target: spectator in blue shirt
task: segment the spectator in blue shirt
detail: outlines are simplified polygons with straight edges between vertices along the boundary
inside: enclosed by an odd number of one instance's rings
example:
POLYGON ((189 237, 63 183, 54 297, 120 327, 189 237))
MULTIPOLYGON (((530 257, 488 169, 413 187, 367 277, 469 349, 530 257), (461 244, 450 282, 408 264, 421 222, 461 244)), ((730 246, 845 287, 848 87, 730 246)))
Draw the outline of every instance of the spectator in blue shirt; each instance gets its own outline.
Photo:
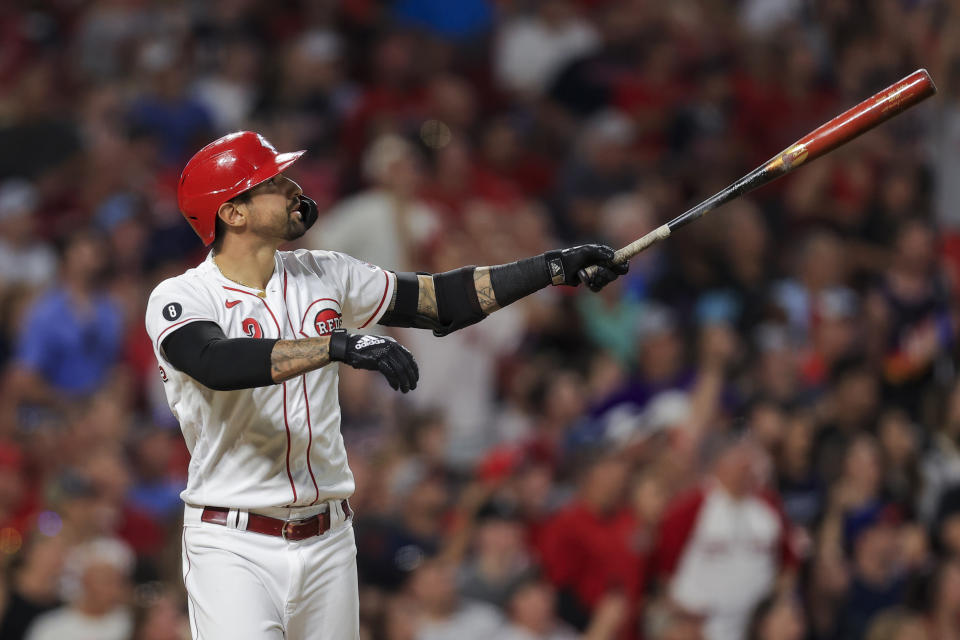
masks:
POLYGON ((170 165, 179 165, 187 157, 202 146, 212 134, 213 120, 209 111, 201 102, 190 94, 186 74, 182 68, 172 44, 164 41, 146 43, 140 51, 139 62, 145 77, 149 79, 147 90, 133 101, 128 114, 129 124, 134 131, 154 137, 160 146, 161 162, 170 165))
POLYGON ((64 246, 59 285, 39 297, 26 314, 20 330, 11 382, 14 398, 19 402, 31 402, 57 405, 63 400, 90 394, 103 386, 118 358, 122 341, 122 316, 120 307, 98 288, 106 262, 104 240, 90 231, 79 231, 68 238, 64 246))

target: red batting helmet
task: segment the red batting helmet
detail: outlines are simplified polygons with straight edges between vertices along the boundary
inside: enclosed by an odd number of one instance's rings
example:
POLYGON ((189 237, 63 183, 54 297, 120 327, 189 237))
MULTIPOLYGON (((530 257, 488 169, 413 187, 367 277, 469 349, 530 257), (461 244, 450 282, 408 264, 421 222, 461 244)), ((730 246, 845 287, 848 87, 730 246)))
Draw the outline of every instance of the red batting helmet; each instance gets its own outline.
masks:
POLYGON ((247 190, 274 177, 294 163, 304 152, 279 153, 262 135, 249 131, 239 131, 222 137, 202 148, 188 162, 180 176, 177 192, 178 207, 205 245, 211 244, 215 236, 215 222, 220 205, 247 190))

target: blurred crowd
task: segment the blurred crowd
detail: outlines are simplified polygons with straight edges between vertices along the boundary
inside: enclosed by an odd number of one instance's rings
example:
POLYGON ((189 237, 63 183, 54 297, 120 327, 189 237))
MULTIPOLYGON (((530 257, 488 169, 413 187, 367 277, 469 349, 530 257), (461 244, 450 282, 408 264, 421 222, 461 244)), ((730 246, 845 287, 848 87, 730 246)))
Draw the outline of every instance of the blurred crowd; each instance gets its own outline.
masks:
POLYGON ((438 272, 468 264, 496 264, 589 240, 622 246, 718 190, 827 119, 919 67, 931 70, 939 96, 775 184, 730 204, 634 259, 629 275, 599 293, 552 287, 444 339, 408 329, 394 333, 420 360, 421 384, 409 397, 392 393, 377 375, 341 368, 342 430, 358 485, 354 498, 363 640, 960 640, 960 381, 956 378, 960 270, 960 9, 942 0, 13 0, 0 8, 0 639, 171 640, 189 638, 179 556, 182 489, 189 461, 143 326, 145 300, 156 283, 203 260, 202 246, 176 209, 178 171, 195 150, 228 130, 259 130, 281 150, 308 149, 290 174, 321 205, 321 218, 300 245, 342 251, 389 269, 438 272))

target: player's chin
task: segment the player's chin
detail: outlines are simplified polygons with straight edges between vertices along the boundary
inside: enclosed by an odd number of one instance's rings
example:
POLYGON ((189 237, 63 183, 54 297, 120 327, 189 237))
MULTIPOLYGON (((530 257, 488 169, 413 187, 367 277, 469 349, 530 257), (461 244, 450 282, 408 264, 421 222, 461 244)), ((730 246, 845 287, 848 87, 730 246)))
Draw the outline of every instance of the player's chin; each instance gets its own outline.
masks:
POLYGON ((288 241, 292 241, 301 238, 305 233, 307 229, 303 221, 298 216, 292 216, 288 224, 285 238, 288 241))

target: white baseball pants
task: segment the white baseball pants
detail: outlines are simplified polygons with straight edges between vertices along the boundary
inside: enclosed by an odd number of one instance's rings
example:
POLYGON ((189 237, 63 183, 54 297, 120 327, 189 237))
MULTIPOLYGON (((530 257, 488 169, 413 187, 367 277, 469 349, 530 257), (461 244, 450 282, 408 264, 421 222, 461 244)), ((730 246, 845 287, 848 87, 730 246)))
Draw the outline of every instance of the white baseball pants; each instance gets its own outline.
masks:
MULTIPOLYGON (((339 501, 331 501, 323 505, 331 510, 331 527, 325 534, 299 541, 287 541, 282 538, 245 531, 234 527, 201 522, 202 508, 186 505, 182 541, 182 571, 187 592, 191 630, 194 640, 354 640, 359 638, 359 612, 355 538, 351 521, 344 513, 339 501)), ((324 509, 315 507, 308 509, 274 509, 258 512, 272 517, 289 518, 308 517, 324 509)), ((230 511, 228 523, 244 522, 243 512, 230 511)))

